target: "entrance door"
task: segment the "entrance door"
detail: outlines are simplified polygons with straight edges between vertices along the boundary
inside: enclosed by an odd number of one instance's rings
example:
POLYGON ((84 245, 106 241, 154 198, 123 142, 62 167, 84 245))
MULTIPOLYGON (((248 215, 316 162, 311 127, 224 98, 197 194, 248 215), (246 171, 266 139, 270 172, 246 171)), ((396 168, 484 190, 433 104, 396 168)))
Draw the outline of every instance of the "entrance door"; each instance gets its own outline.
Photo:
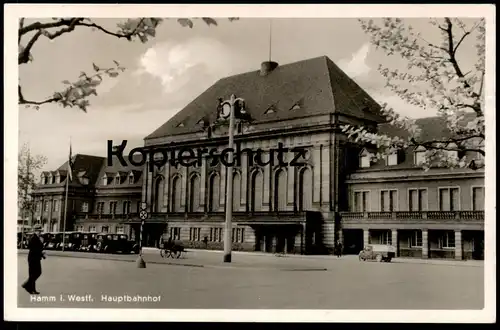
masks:
POLYGON ((343 232, 344 244, 343 242, 344 254, 358 254, 363 248, 363 230, 361 229, 344 229, 343 232))

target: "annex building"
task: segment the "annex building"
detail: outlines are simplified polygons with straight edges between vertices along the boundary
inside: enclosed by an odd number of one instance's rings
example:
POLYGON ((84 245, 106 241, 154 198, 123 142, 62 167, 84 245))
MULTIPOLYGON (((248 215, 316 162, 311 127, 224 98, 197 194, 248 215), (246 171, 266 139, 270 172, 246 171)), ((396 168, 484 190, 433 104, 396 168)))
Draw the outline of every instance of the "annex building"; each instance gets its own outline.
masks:
MULTIPOLYGON (((174 161, 148 171, 147 166, 123 166, 116 159, 110 167, 105 158, 77 155, 73 176, 82 180, 70 185, 68 217, 74 230, 123 232, 138 240, 141 221, 137 214, 140 201, 147 201, 149 216, 143 227, 143 245, 156 246, 167 237, 183 241, 187 248, 222 249, 228 177, 233 179, 233 249, 238 250, 313 254, 330 252, 337 238, 343 242, 345 253, 357 253, 364 245, 372 243, 397 245, 399 256, 426 258, 482 258, 484 237, 484 170, 433 168, 426 172, 419 165, 422 149, 404 150, 375 163, 371 162, 372 149, 351 143, 339 127, 343 124, 363 125, 386 133, 400 136, 404 134, 384 123, 385 119, 379 112, 380 106, 362 89, 328 58, 324 56, 280 66, 273 62, 263 62, 261 69, 220 79, 164 124, 145 138, 145 149, 168 148, 178 154, 186 150, 211 150, 220 155, 228 146, 228 127, 220 122, 217 104, 220 99, 225 100, 232 94, 243 99, 250 121, 237 120, 234 140, 241 152, 231 174, 220 162, 213 162, 206 154, 189 167, 174 161), (280 145, 289 150, 300 148, 304 151, 298 164, 290 165, 295 156, 294 152, 285 152, 283 160, 289 164, 282 165, 274 152, 280 145)), ((40 203, 37 216, 48 230, 60 229, 60 206, 54 211, 64 195, 65 163, 57 171, 45 173, 37 193, 40 203)), ((440 118, 425 118, 417 121, 426 136, 442 137, 449 134, 440 118)), ((467 155, 471 159, 479 156, 467 155)))

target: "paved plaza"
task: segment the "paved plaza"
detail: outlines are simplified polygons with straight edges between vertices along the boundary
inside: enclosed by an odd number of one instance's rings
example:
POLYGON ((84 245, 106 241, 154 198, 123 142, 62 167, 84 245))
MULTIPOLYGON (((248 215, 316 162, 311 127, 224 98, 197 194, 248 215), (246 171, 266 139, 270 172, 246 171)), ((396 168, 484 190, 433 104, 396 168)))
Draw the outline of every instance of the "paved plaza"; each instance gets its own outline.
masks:
POLYGON ((233 254, 233 262, 229 264, 222 263, 222 253, 203 251, 190 251, 184 259, 162 259, 156 251, 148 251, 143 254, 148 266, 144 269, 138 268, 135 262, 137 255, 122 255, 86 254, 71 252, 48 252, 48 258, 42 261, 43 273, 36 286, 41 293, 35 300, 19 286, 28 274, 26 254, 23 250, 18 255, 18 307, 110 308, 251 309, 482 309, 484 292, 484 268, 481 262, 456 262, 426 263, 408 260, 396 260, 390 263, 360 262, 353 256, 346 256, 339 259, 332 257, 277 257, 273 255, 233 254))

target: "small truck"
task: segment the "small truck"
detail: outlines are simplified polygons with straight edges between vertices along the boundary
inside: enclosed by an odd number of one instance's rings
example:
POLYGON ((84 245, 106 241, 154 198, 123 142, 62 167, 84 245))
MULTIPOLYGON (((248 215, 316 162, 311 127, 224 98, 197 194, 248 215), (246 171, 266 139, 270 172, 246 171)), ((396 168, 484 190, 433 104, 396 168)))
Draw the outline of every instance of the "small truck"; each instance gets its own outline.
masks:
POLYGON ((392 258, 396 257, 396 249, 393 245, 373 244, 365 246, 365 247, 359 254, 359 261, 375 260, 378 262, 390 262, 392 258))

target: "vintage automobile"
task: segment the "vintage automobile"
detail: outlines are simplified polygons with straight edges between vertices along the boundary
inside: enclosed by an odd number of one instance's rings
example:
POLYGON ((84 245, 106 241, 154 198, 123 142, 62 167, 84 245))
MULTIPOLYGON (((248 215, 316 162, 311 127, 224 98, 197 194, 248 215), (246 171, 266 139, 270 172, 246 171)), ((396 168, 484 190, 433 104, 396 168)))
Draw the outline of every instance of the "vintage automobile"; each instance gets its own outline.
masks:
POLYGON ((93 233, 89 232, 90 233, 82 233, 82 238, 79 250, 87 252, 91 252, 95 250, 95 246, 97 243, 97 233, 93 233))
POLYGON ((112 237, 112 234, 102 233, 96 235, 96 243, 93 247, 94 251, 97 252, 101 253, 103 252, 107 252, 109 241, 111 241, 112 237))
POLYGON ((101 252, 110 253, 117 253, 119 252, 127 254, 133 252, 138 254, 138 245, 134 242, 129 240, 128 235, 122 234, 108 234, 105 240, 102 240, 103 244, 105 244, 101 252))
POLYGON ((373 244, 365 246, 365 247, 359 254, 359 261, 375 260, 378 262, 390 262, 392 258, 396 257, 396 249, 393 245, 373 244))
POLYGON ((64 248, 65 250, 69 250, 76 251, 80 249, 81 241, 82 241, 83 233, 79 232, 66 232, 64 240, 64 248))
POLYGON ((51 232, 53 233, 48 233, 47 242, 44 247, 45 249, 50 250, 58 250, 62 249, 62 245, 63 233, 61 232, 51 232))

